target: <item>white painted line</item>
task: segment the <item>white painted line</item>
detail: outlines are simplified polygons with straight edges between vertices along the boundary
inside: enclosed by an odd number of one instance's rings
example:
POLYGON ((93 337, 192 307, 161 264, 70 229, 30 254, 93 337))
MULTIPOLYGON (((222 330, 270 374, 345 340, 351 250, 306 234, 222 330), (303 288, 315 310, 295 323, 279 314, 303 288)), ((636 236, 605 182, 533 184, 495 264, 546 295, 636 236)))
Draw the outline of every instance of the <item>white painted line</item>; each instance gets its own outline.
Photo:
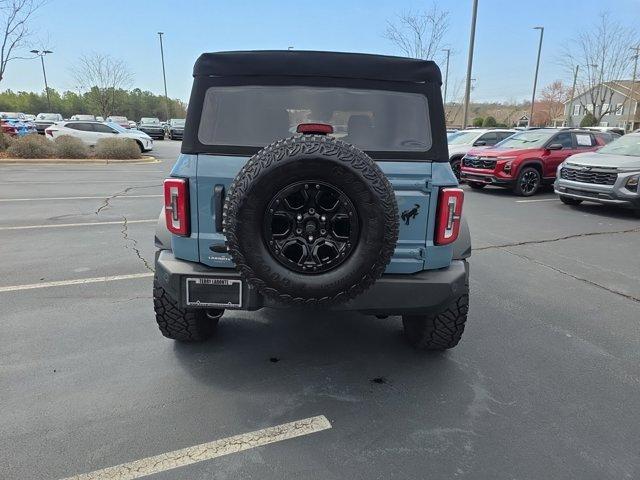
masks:
MULTIPOLYGON (((78 227, 89 226, 112 225, 122 225, 124 221, 107 221, 105 222, 85 222, 79 223, 57 224, 30 225, 22 226, 0 226, 0 231, 15 230, 40 229, 43 228, 63 228, 78 227)), ((145 219, 143 220, 128 220, 126 224, 147 223, 157 222, 157 219, 145 219)))
POLYGON ((560 199, 556 198, 549 198, 545 199, 541 199, 521 200, 516 200, 516 203, 529 203, 542 202, 557 201, 560 199))
MULTIPOLYGON (((157 183, 159 180, 151 180, 147 179, 143 180, 130 179, 116 180, 88 180, 77 180, 76 183, 82 182, 86 184, 103 183, 116 183, 120 184, 135 183, 157 183)), ((69 180, 51 181, 23 181, 17 180, 15 181, 10 181, 0 182, 0 185, 32 184, 62 184, 69 185, 69 180)))
POLYGON ((146 458, 88 473, 69 477, 63 480, 132 480, 223 456, 306 435, 332 428, 331 424, 324 415, 320 415, 252 432, 234 436, 146 458))
MULTIPOLYGON (((0 202, 15 202, 38 201, 48 201, 71 200, 99 199, 103 200, 107 198, 112 198, 108 195, 106 196, 87 196, 65 197, 52 197, 30 198, 10 198, 0 199, 0 202)), ((153 198, 164 197, 160 194, 143 194, 141 195, 118 195, 114 198, 122 199, 120 198, 153 198)))
POLYGON ((27 290, 72 285, 80 285, 92 283, 98 283, 134 279, 145 278, 153 276, 154 272, 146 272, 144 273, 97 277, 68 280, 45 282, 38 283, 0 287, 0 293, 7 292, 27 290))

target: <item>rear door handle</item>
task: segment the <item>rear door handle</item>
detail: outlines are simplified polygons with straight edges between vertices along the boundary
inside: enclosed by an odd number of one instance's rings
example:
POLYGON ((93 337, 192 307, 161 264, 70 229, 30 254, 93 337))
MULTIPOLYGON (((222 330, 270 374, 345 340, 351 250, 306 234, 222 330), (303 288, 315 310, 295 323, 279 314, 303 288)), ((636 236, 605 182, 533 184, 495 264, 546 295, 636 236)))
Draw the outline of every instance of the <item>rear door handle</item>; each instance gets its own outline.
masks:
POLYGON ((225 190, 224 185, 219 184, 214 186, 213 192, 214 206, 214 212, 215 228, 216 232, 221 233, 223 230, 223 207, 225 194, 225 190))

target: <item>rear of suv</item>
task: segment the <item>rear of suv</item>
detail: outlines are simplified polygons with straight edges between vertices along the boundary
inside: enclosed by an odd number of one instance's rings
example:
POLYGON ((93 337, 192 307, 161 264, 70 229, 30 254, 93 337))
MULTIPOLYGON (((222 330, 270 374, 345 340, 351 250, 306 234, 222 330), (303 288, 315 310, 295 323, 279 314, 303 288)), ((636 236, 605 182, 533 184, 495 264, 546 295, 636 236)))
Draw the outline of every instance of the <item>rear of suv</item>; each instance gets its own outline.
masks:
POLYGON ((555 181, 557 167, 569 157, 577 153, 593 151, 605 144, 605 138, 593 132, 583 130, 533 129, 517 133, 489 149, 471 149, 462 160, 461 176, 473 189, 480 189, 488 185, 510 188, 515 193, 522 196, 532 196, 544 185, 550 185, 555 181))
POLYGON ((294 51, 204 53, 197 61, 181 153, 164 187, 165 201, 156 236, 154 303, 157 323, 164 336, 181 341, 197 341, 209 338, 225 310, 257 310, 264 307, 353 311, 381 317, 401 314, 406 338, 418 349, 444 349, 454 347, 462 337, 468 309, 468 259, 471 249, 469 231, 462 216, 463 194, 449 165, 439 69, 433 62, 376 55, 294 51))

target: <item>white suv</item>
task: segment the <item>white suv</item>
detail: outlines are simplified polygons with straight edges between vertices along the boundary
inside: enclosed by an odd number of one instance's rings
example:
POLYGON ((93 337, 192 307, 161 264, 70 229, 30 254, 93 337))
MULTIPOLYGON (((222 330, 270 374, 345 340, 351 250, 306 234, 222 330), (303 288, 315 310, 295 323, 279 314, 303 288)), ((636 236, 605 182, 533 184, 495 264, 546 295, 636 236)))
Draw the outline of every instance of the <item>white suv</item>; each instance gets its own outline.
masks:
POLYGON ((516 130, 508 129, 470 129, 459 131, 451 134, 448 138, 449 159, 453 170, 459 181, 460 177, 460 172, 461 160, 468 151, 472 148, 482 146, 492 146, 516 133, 516 130))

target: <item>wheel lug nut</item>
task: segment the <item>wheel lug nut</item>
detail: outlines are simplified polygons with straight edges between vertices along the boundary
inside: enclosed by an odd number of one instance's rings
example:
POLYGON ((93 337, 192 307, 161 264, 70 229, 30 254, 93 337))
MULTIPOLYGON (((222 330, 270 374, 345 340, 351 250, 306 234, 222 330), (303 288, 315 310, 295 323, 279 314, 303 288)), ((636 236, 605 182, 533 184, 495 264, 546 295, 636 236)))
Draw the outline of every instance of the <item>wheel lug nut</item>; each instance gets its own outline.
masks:
POLYGON ((309 209, 309 214, 313 215, 315 212, 316 211, 312 208, 309 209))
POLYGON ((301 234, 302 233, 302 229, 301 228, 297 228, 296 231, 297 234, 301 234))
POLYGON ((307 189, 309 188, 309 185, 307 184, 305 184, 304 188, 307 189))
POLYGON ((315 187, 316 189, 320 189, 320 185, 317 184, 315 187))
POLYGON ((308 239, 310 242, 313 241, 313 237, 311 236, 309 236, 308 239))
POLYGON ((303 217, 302 216, 301 214, 298 214, 296 218, 298 221, 301 221, 303 217))
POLYGON ((320 232, 322 235, 326 234, 326 230, 322 229, 321 228, 320 232))
POLYGON ((326 220, 326 216, 322 215, 321 217, 321 221, 325 222, 326 220))

